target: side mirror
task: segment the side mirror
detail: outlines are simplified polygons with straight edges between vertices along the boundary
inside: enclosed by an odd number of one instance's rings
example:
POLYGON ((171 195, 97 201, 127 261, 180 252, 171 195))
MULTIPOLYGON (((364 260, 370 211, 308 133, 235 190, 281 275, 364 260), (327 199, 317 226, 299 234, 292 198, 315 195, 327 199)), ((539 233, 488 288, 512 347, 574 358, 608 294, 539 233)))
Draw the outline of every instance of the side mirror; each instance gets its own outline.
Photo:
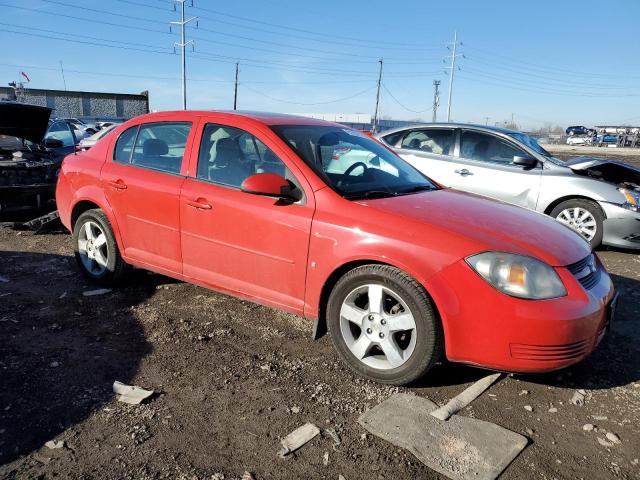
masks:
POLYGON ((50 148, 60 148, 64 146, 64 142, 62 140, 54 138, 47 138, 44 143, 45 147, 50 148))
POLYGON ((532 157, 526 156, 515 156, 514 155, 512 164, 521 166, 525 168, 532 168, 538 165, 538 160, 532 157))
POLYGON ((259 173, 250 176, 243 181, 241 185, 241 190, 246 193, 271 197, 292 201, 296 201, 300 200, 299 195, 295 195, 294 188, 291 183, 281 176, 274 173, 259 173))

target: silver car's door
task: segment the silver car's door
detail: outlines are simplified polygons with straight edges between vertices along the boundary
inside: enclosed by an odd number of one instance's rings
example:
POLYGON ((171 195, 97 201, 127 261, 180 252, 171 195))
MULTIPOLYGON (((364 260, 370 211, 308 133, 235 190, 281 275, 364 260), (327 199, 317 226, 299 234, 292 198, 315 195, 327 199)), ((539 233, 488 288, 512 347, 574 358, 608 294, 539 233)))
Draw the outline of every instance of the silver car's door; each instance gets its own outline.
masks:
POLYGON ((531 169, 513 163, 514 156, 531 157, 526 151, 510 140, 501 136, 472 130, 461 130, 459 158, 457 162, 458 167, 454 171, 455 179, 452 183, 453 188, 494 198, 527 208, 535 209, 537 202, 540 188, 542 168, 541 163, 531 169))
POLYGON ((453 155, 455 147, 455 130, 447 128, 418 128, 407 131, 394 149, 401 157, 431 179, 444 186, 450 187, 455 178, 453 173, 456 159, 453 155))

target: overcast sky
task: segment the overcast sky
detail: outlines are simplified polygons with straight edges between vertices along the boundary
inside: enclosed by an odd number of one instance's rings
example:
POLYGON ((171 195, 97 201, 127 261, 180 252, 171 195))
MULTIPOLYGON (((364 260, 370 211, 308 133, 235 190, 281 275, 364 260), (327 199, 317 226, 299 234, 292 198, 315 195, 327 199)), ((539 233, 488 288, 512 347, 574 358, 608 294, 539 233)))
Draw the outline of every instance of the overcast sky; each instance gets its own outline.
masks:
MULTIPOLYGON (((513 118, 521 128, 528 129, 550 122, 562 125, 640 123, 639 2, 635 0, 599 2, 431 1, 355 1, 235 0, 231 2, 197 0, 186 8, 188 17, 200 17, 187 28, 187 39, 194 41, 195 52, 188 51, 188 108, 232 108, 235 61, 240 62, 239 108, 296 113, 373 113, 379 57, 383 59, 381 114, 399 119, 431 119, 434 79, 442 81, 439 120, 445 117, 448 91, 448 46, 456 29, 461 43, 453 90, 452 119, 491 124, 513 118)), ((163 110, 181 108, 180 57, 173 54, 173 43, 179 40, 177 27, 170 34, 168 22, 180 19, 170 0, 109 0, 98 2, 71 0, 0 0, 0 38, 4 47, 0 62, 0 80, 4 85, 25 71, 31 80, 27 87, 63 89, 60 60, 63 64, 67 89, 135 93, 148 89, 152 109, 163 110)))

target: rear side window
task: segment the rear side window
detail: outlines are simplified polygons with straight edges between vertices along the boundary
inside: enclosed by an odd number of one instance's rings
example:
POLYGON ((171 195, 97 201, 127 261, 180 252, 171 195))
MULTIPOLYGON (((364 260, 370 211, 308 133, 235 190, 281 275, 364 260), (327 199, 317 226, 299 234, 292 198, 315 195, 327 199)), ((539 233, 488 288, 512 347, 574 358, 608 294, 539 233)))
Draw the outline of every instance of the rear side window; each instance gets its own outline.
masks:
POLYGON ((461 138, 460 155, 461 157, 483 162, 502 164, 512 164, 514 156, 527 156, 526 153, 507 140, 491 135, 483 133, 470 131, 464 131, 461 138))
POLYGON ((135 126, 128 129, 123 132, 118 139, 115 146, 114 153, 114 161, 121 163, 130 163, 131 154, 133 149, 133 146, 138 128, 138 126, 135 126))
POLYGON ((442 155, 451 155, 453 150, 454 138, 454 130, 439 129, 423 130, 413 130, 404 137, 401 144, 401 148, 416 150, 442 155))
POLYGON ((136 140, 131 160, 131 164, 141 167, 179 175, 188 136, 191 128, 191 122, 158 122, 154 123, 141 125, 136 140))

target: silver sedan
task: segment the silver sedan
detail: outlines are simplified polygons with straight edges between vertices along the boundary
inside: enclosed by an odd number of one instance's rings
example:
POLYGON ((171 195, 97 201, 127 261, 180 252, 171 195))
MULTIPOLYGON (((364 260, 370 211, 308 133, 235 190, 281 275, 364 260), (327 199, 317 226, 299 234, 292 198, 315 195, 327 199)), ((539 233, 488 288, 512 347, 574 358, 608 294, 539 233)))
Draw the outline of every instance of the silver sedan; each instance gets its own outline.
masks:
POLYGON ((377 138, 430 178, 445 186, 490 197, 549 215, 576 231, 595 248, 601 244, 640 250, 640 169, 621 162, 593 157, 581 157, 566 161, 559 160, 546 151, 531 137, 520 132, 502 128, 463 124, 447 123, 420 125, 381 132, 377 138))

